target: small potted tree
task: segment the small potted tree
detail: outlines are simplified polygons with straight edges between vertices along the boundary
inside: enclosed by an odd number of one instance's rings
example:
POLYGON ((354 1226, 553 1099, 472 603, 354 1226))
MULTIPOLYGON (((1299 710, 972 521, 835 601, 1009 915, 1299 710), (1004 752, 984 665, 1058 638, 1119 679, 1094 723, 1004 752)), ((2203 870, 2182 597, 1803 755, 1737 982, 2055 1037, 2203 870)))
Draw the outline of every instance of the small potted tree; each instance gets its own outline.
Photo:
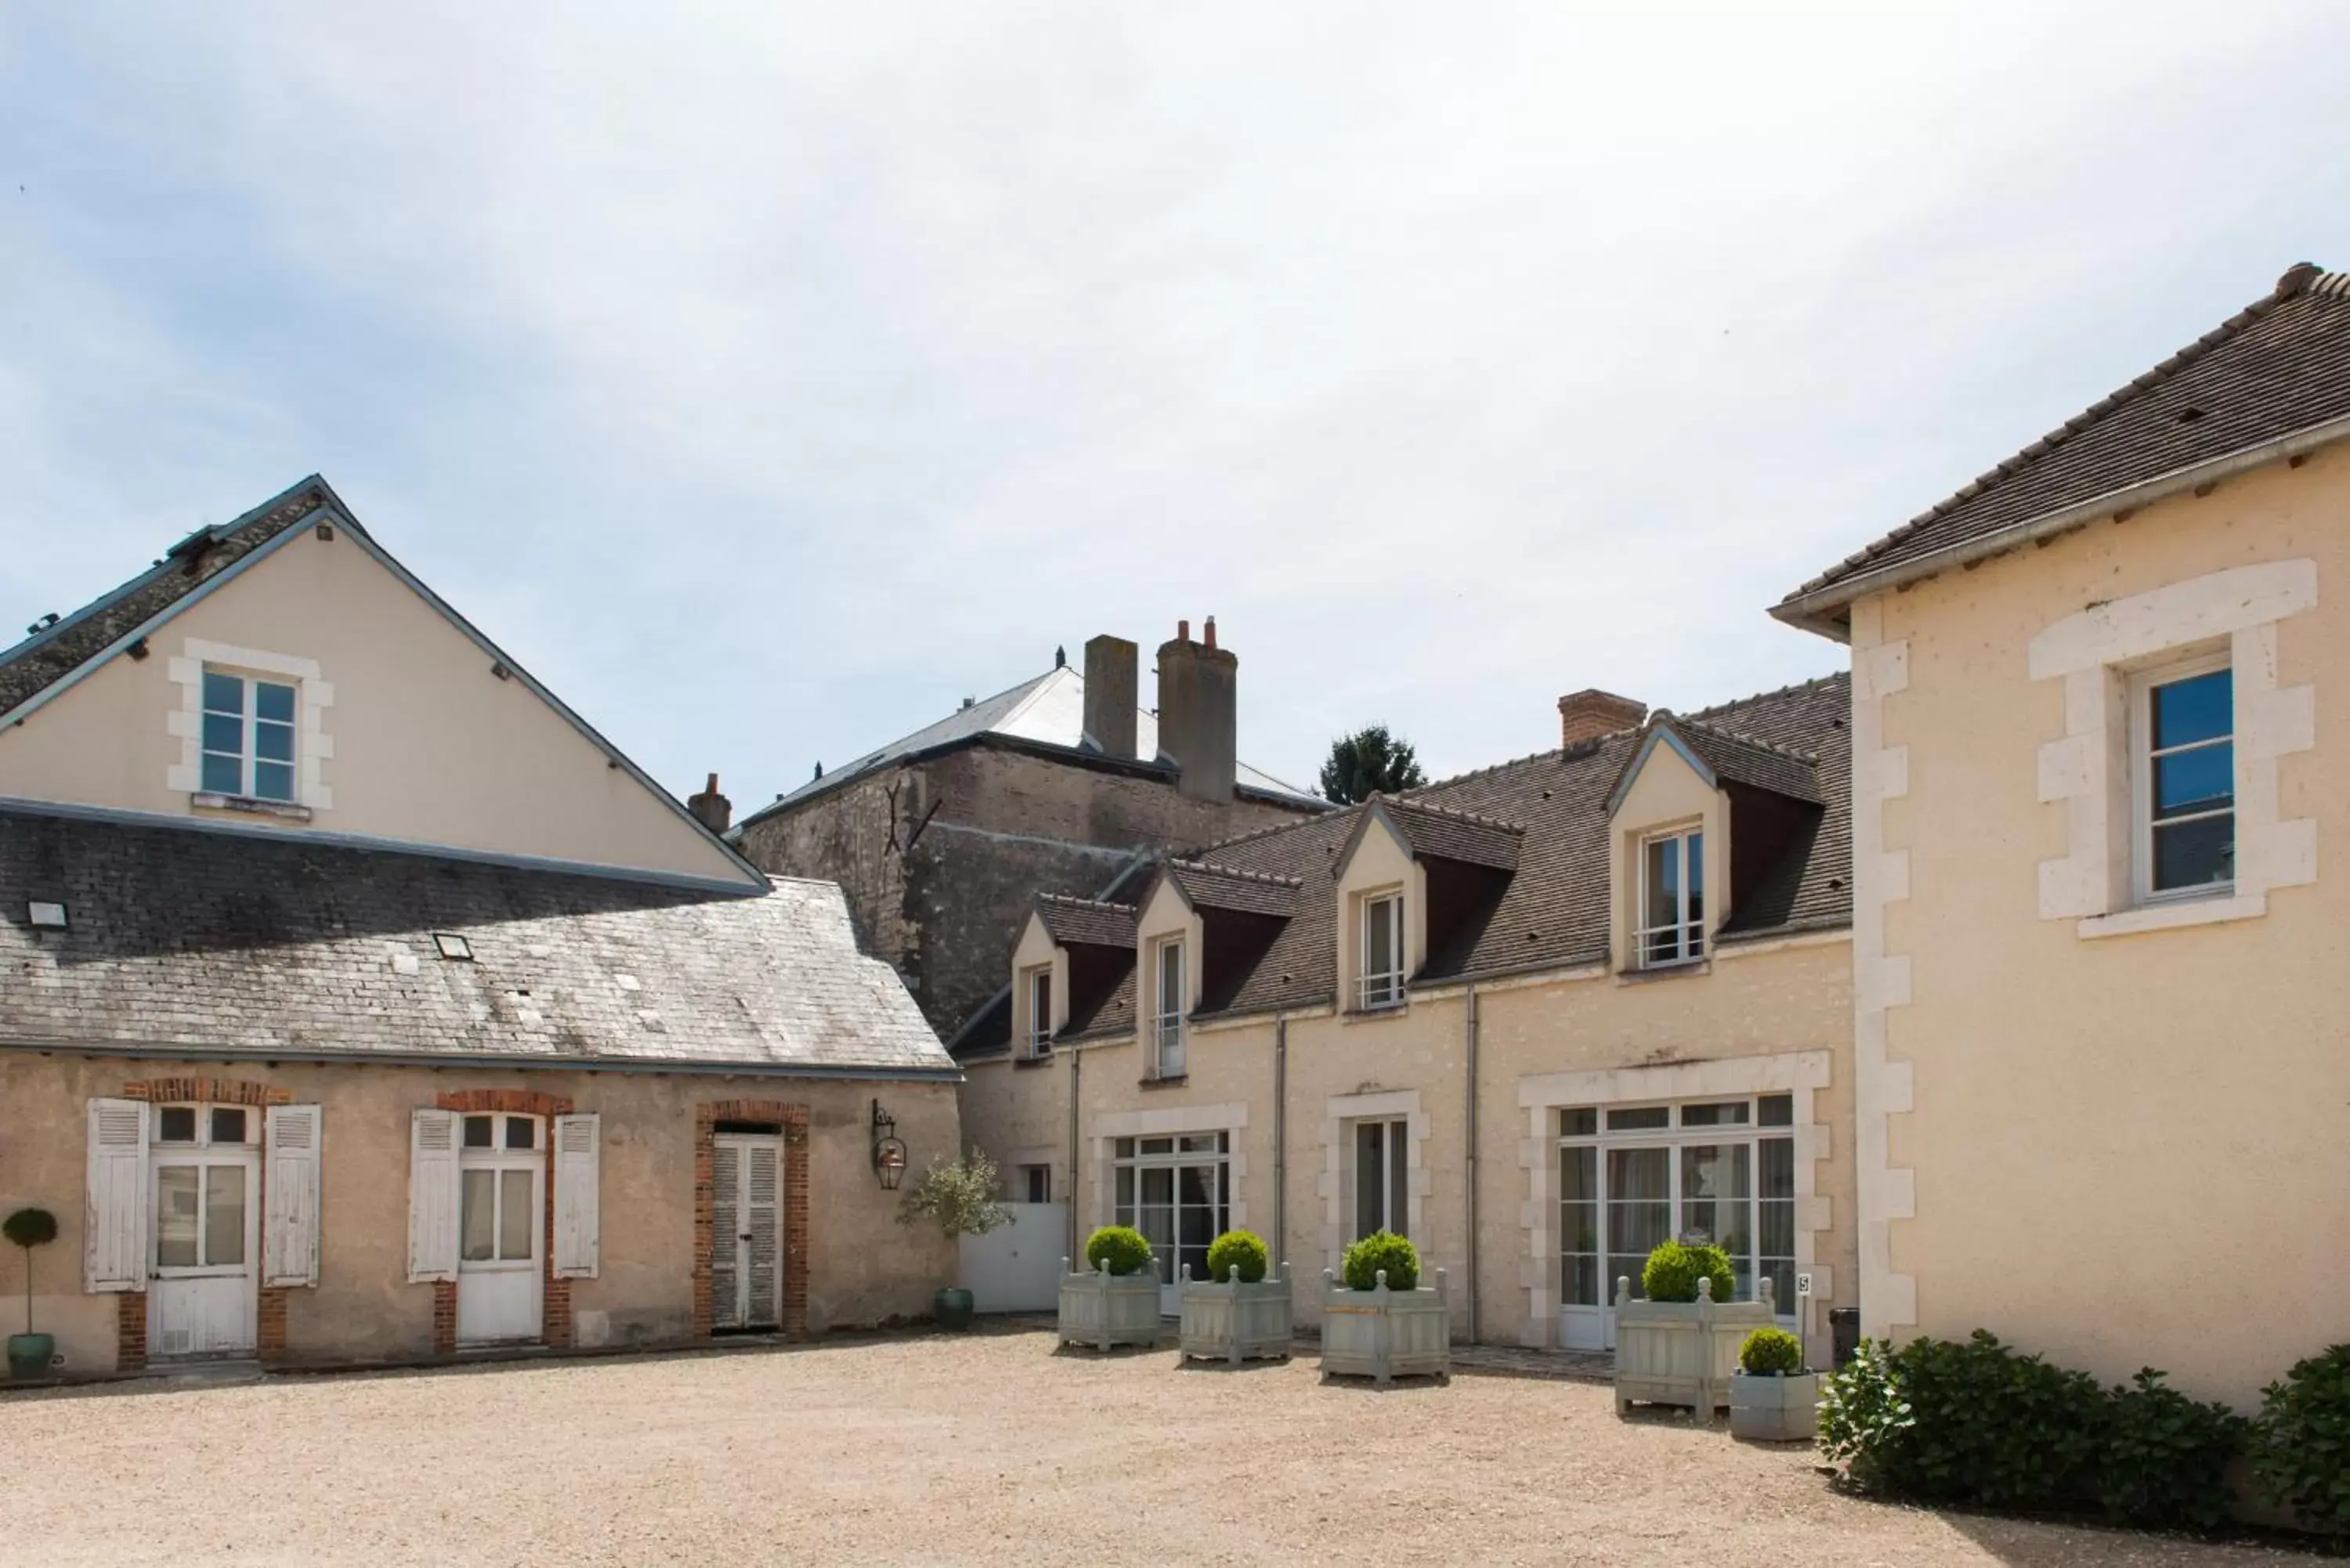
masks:
POLYGON ((1444 1270, 1437 1271, 1434 1289, 1419 1288, 1420 1260, 1410 1241, 1383 1230, 1355 1242, 1343 1256, 1344 1289, 1331 1272, 1325 1270, 1322 1376, 1367 1376, 1383 1386, 1398 1376, 1432 1376, 1449 1384, 1450 1360, 1449 1298, 1444 1270))
POLYGON ((1288 1358, 1293 1336, 1292 1293, 1286 1263, 1268 1280, 1269 1251, 1262 1239, 1251 1232, 1234 1230, 1217 1237, 1207 1251, 1208 1281, 1193 1281, 1188 1264, 1183 1265, 1179 1327, 1179 1361, 1195 1357, 1224 1360, 1236 1366, 1247 1358, 1288 1358))
POLYGON ((1775 1324, 1769 1278, 1762 1279, 1759 1299, 1745 1303, 1733 1301, 1734 1279, 1729 1256, 1718 1246, 1668 1241, 1652 1251, 1642 1272, 1644 1300, 1631 1297, 1629 1277, 1617 1280, 1615 1311, 1617 1346, 1615 1392, 1619 1415, 1636 1401, 1690 1406, 1708 1419, 1729 1400, 1729 1378, 1737 1367, 1740 1345, 1749 1331, 1775 1324))
MULTIPOLYGON (((999 1179, 996 1166, 976 1147, 965 1158, 947 1162, 933 1162, 902 1200, 898 1219, 902 1225, 927 1220, 937 1225, 948 1241, 957 1241, 964 1235, 983 1235, 1009 1222, 1014 1217, 1009 1208, 996 1198, 999 1179)), ((951 1331, 967 1330, 976 1307, 973 1294, 968 1288, 949 1285, 934 1292, 934 1318, 941 1328, 951 1331)))
POLYGON ((1803 1344, 1794 1334, 1774 1326, 1753 1329, 1745 1336, 1739 1352, 1739 1369, 1730 1379, 1731 1431, 1735 1438, 1766 1441, 1808 1441, 1816 1435, 1819 1376, 1804 1367, 1803 1344))
POLYGON ((1105 1226, 1091 1233, 1085 1251, 1089 1272, 1073 1273, 1064 1258, 1058 1296, 1058 1336, 1061 1343, 1090 1345, 1105 1351, 1118 1344, 1147 1345, 1157 1344, 1160 1330, 1160 1283, 1150 1243, 1138 1231, 1127 1226, 1105 1226))
POLYGON ((7 1241, 24 1250, 26 1275, 26 1332, 9 1335, 5 1348, 11 1378, 25 1381, 47 1376, 55 1352, 54 1335, 33 1332, 33 1250, 56 1240, 58 1225, 52 1212, 39 1208, 24 1208, 12 1212, 0 1224, 0 1232, 7 1241))

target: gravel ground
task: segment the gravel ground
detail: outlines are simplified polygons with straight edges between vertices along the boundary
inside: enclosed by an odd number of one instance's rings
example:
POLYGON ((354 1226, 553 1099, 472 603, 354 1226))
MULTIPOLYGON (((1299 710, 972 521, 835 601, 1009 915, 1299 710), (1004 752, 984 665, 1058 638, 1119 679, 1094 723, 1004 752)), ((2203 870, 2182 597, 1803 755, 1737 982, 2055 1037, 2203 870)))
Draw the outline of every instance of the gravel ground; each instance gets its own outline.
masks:
POLYGON ((1057 1354, 1047 1333, 1002 1332, 620 1360, 573 1360, 189 1387, 150 1382, 0 1398, 0 1563, 76 1564, 987 1563, 991 1564, 1265 1562, 1746 1564, 2166 1564, 2303 1561, 2285 1553, 1884 1507, 1835 1495, 1805 1449, 1757 1449, 1662 1415, 1619 1421, 1605 1387, 1518 1377, 1460 1375, 1450 1386, 1319 1385, 1311 1357, 1288 1366, 1172 1370, 1173 1354, 1057 1354))

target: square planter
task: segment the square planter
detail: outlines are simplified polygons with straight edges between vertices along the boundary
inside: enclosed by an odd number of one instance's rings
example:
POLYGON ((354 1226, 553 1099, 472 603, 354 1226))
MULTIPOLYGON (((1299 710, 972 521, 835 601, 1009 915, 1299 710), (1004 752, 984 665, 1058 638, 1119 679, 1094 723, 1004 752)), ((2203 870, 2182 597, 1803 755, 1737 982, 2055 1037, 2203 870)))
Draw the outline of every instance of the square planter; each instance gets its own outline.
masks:
POLYGON ((1289 1358, 1293 1339, 1293 1300, 1287 1263, 1284 1262, 1274 1277, 1254 1283, 1192 1281, 1188 1264, 1183 1266, 1179 1325, 1180 1359, 1197 1358, 1224 1360, 1235 1366, 1249 1358, 1289 1358))
POLYGON ((1339 1287, 1334 1272, 1325 1270, 1321 1361, 1322 1375, 1368 1376, 1384 1386, 1399 1376, 1431 1376, 1450 1383, 1450 1317, 1445 1270, 1436 1271, 1436 1288, 1397 1292, 1388 1289, 1383 1270, 1373 1291, 1358 1292, 1339 1287))
POLYGON ((1753 1375, 1739 1372, 1731 1375, 1730 1395, 1731 1428, 1732 1437, 1762 1441, 1807 1441, 1816 1437, 1819 1374, 1809 1372, 1789 1375, 1753 1375))
POLYGON ((1729 1402, 1729 1386, 1744 1337, 1756 1328, 1773 1325, 1776 1321, 1769 1280, 1762 1282, 1762 1298, 1748 1303, 1713 1303, 1711 1279, 1700 1280, 1700 1297, 1694 1303, 1657 1303, 1631 1299, 1629 1278, 1618 1278, 1616 1303, 1616 1405, 1620 1415, 1637 1401, 1695 1407, 1706 1419, 1729 1402))
POLYGON ((1126 1276, 1109 1274, 1106 1263, 1097 1273, 1070 1273, 1068 1260, 1064 1259, 1058 1293, 1058 1335, 1061 1343, 1088 1345, 1106 1351, 1117 1345, 1156 1345, 1160 1332, 1160 1281, 1155 1269, 1126 1276))

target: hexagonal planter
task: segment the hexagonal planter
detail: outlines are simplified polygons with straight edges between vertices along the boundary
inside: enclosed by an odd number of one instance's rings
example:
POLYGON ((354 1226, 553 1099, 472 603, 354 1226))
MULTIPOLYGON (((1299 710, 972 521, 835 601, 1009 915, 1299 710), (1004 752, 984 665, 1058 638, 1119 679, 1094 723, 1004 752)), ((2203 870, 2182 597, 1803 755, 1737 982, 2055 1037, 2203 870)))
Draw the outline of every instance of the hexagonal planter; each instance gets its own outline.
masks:
POLYGON ((1129 1275, 1111 1275, 1106 1262, 1094 1273, 1072 1273, 1065 1257, 1058 1293, 1058 1335, 1061 1345, 1086 1345, 1106 1351, 1118 1345, 1154 1345, 1160 1334, 1160 1282, 1155 1268, 1129 1275))
POLYGON ((1815 1372, 1758 1375, 1737 1372, 1730 1379, 1731 1431, 1734 1438, 1764 1441, 1785 1442, 1811 1440, 1816 1436, 1820 1376, 1815 1372))
POLYGON ((1249 1284, 1233 1278, 1222 1282, 1192 1280, 1188 1264, 1183 1265, 1179 1326, 1180 1359, 1219 1359, 1236 1366, 1247 1359, 1288 1359, 1293 1344, 1293 1296, 1287 1263, 1284 1262, 1274 1278, 1249 1284))
POLYGON ((1660 1303, 1631 1299, 1629 1278, 1618 1278, 1615 1313, 1617 1343, 1615 1385, 1616 1403, 1619 1415, 1636 1402, 1686 1406, 1700 1411, 1706 1418, 1729 1403, 1731 1377, 1738 1371, 1740 1348, 1749 1332, 1776 1324, 1769 1280, 1763 1280, 1759 1301, 1713 1303, 1711 1279, 1700 1279, 1700 1299, 1693 1303, 1660 1303))
POLYGON ((1436 1287, 1398 1292, 1388 1289, 1385 1271, 1379 1272, 1373 1290, 1361 1293, 1338 1286, 1334 1271, 1324 1271, 1321 1369, 1323 1376, 1368 1376, 1383 1386, 1400 1376, 1432 1376, 1449 1384, 1450 1364, 1449 1300, 1445 1271, 1436 1271, 1436 1287))

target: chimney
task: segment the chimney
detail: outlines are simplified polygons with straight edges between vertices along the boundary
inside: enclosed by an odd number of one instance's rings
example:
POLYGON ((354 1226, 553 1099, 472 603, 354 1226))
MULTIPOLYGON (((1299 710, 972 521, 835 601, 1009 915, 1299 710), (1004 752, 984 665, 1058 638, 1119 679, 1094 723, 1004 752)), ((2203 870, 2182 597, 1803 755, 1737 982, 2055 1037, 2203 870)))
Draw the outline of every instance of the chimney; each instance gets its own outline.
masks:
POLYGON ((1639 727, 1648 712, 1645 704, 1597 689, 1586 689, 1563 697, 1557 701, 1561 721, 1561 746, 1566 748, 1607 734, 1639 727))
POLYGON ((1236 761, 1236 656, 1215 645, 1213 621, 1209 620, 1205 643, 1191 641, 1188 621, 1180 622, 1176 638, 1158 649, 1158 713, 1159 751, 1177 763, 1179 793, 1189 798, 1226 805, 1233 799, 1236 761))
POLYGON ((1084 649, 1083 732, 1107 755, 1132 759, 1137 753, 1137 713, 1139 702, 1139 648, 1133 641, 1105 634, 1089 639, 1084 649))
POLYGON ((709 776, 705 791, 691 796, 686 803, 688 810, 713 834, 724 834, 731 824, 731 801, 718 791, 718 775, 712 772, 709 776))

